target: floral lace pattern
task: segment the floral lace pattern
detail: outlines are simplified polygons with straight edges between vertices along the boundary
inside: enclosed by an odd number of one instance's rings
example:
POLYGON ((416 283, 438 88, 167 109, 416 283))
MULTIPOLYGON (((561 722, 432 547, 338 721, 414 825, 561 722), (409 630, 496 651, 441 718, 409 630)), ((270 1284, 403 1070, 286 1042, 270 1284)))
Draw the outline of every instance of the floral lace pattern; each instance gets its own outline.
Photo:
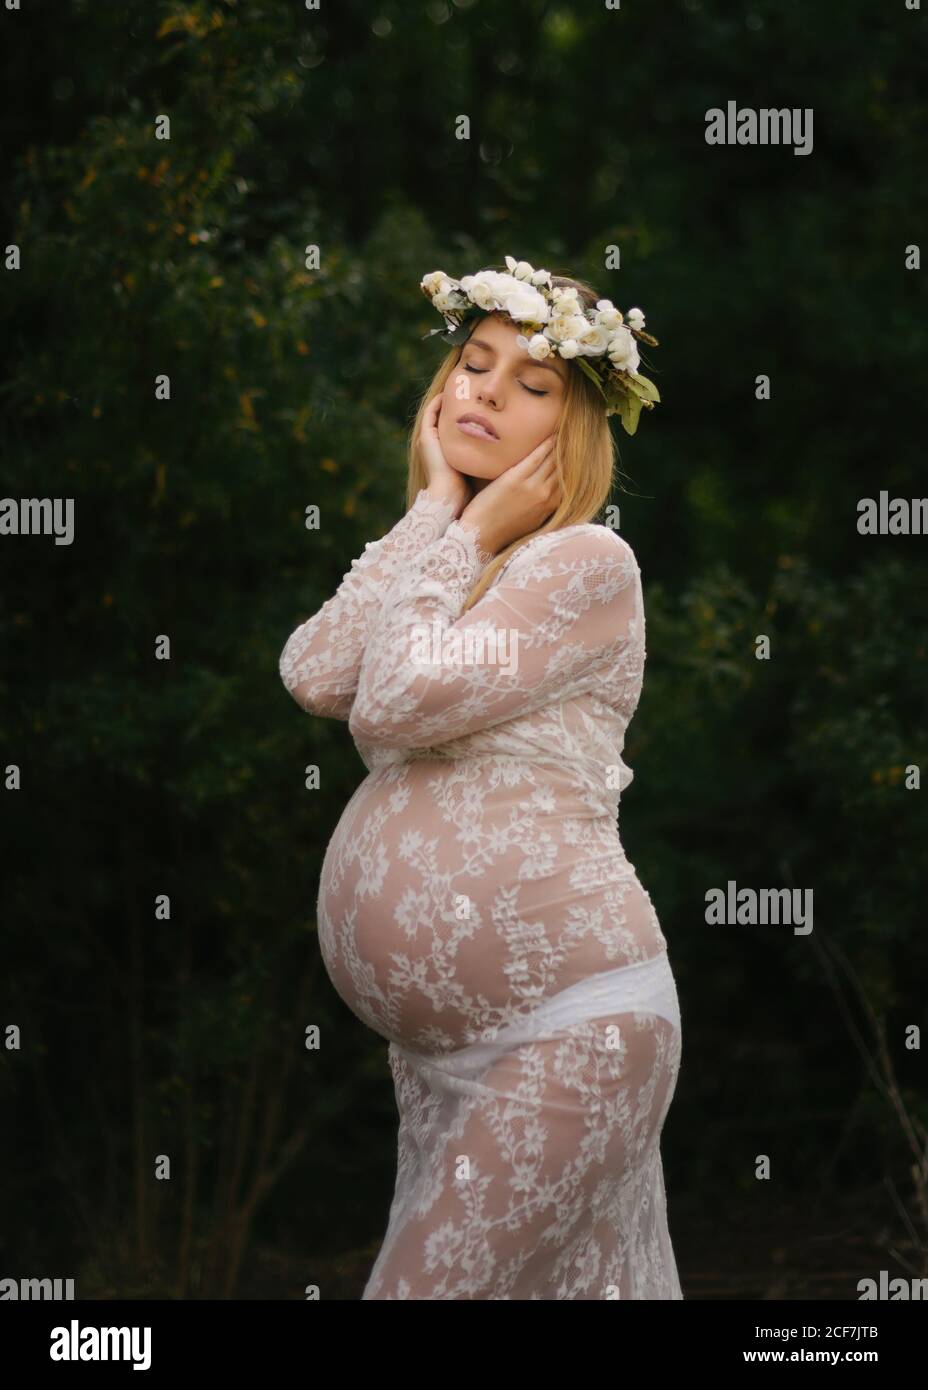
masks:
POLYGON ((347 805, 326 851, 318 892, 319 943, 329 979, 355 1015, 387 1040, 399 1114, 397 1183, 384 1242, 363 1294, 364 1299, 505 1299, 682 1298, 668 1227, 659 1142, 681 1061, 681 1027, 667 949, 653 905, 622 848, 616 820, 621 794, 634 777, 620 756, 643 683, 645 627, 639 568, 629 544, 606 527, 585 523, 536 537, 514 553, 478 602, 462 615, 463 604, 490 559, 474 529, 423 492, 388 536, 366 548, 333 598, 291 634, 280 658, 281 679, 303 710, 346 720, 369 773, 347 805), (416 637, 429 639, 429 658, 415 648, 416 637))
POLYGON ((280 657, 279 672, 285 687, 309 713, 347 720, 355 696, 358 668, 371 624, 375 621, 385 590, 407 562, 443 534, 457 510, 453 503, 434 500, 422 489, 414 505, 386 537, 366 544, 363 555, 354 561, 334 597, 292 633, 280 657))

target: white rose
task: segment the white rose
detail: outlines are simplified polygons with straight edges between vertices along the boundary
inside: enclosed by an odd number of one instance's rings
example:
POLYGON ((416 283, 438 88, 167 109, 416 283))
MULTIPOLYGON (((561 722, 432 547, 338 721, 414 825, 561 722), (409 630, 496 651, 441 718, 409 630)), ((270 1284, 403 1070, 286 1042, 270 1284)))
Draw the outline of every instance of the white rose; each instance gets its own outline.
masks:
POLYGON ((623 315, 609 299, 598 300, 596 307, 597 311, 596 320, 603 325, 613 333, 623 322, 623 315))
POLYGON ((423 290, 430 295, 434 294, 448 277, 441 271, 435 271, 425 275, 420 283, 423 290))
POLYGON ((581 312, 577 291, 568 287, 562 287, 554 289, 553 296, 554 304, 557 312, 562 314, 575 313, 581 312))
POLYGON ((493 272, 484 272, 478 275, 464 276, 461 281, 461 286, 472 302, 480 308, 488 311, 498 308, 497 295, 495 286, 489 277, 493 272))
POLYGON ((539 269, 534 272, 532 276, 532 282, 535 286, 544 284, 549 286, 551 282, 551 275, 547 270, 539 269))
POLYGON ((611 331, 601 324, 587 323, 583 332, 575 335, 581 352, 588 355, 599 355, 604 353, 610 345, 611 331))
POLYGON ((551 318, 545 331, 550 338, 559 341, 578 337, 588 328, 588 322, 583 315, 570 313, 571 314, 557 314, 551 318))
POLYGON ((627 318, 629 325, 636 330, 640 330, 645 325, 645 316, 640 308, 637 307, 629 309, 627 318))
POLYGON ((442 313, 453 312, 459 309, 461 305, 460 297, 455 293, 439 293, 433 296, 432 301, 433 306, 442 313))
POLYGON ((543 296, 534 288, 523 282, 519 282, 518 287, 508 292, 503 300, 503 307, 510 317, 518 321, 526 320, 533 323, 546 323, 549 316, 548 306, 543 296))
POLYGON ((534 271, 533 267, 529 263, 525 261, 516 262, 513 257, 507 255, 505 259, 507 267, 512 276, 521 281, 531 281, 534 271))
POLYGON ((558 349, 560 355, 565 358, 572 358, 578 356, 579 348, 577 342, 573 339, 568 338, 560 343, 558 349))
POLYGON ((552 349, 547 339, 541 333, 535 333, 530 339, 523 334, 518 335, 516 340, 517 345, 537 360, 543 360, 551 355, 552 349))
POLYGON ((611 338, 609 342, 609 357, 616 367, 622 370, 636 371, 640 361, 636 341, 626 326, 623 325, 611 338))

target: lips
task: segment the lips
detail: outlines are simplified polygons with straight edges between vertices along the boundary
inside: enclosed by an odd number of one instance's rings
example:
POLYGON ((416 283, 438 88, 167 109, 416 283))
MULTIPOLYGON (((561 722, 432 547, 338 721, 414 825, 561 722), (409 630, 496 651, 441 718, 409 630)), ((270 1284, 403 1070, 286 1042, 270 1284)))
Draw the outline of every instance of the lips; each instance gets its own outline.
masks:
POLYGON ((457 424, 462 431, 474 437, 497 441, 499 437, 488 419, 484 416, 469 412, 459 417, 457 424))

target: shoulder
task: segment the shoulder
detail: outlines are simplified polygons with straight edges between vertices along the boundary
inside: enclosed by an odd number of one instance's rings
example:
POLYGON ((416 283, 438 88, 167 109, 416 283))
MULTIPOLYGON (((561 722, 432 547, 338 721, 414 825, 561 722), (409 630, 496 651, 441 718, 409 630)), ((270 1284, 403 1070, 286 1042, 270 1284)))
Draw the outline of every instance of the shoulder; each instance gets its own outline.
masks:
POLYGON ((638 563, 632 545, 611 528, 597 523, 578 523, 536 536, 517 549, 501 570, 509 576, 514 572, 524 573, 555 562, 559 568, 577 563, 587 569, 591 564, 613 569, 617 564, 623 569, 639 573, 638 563))
POLYGON ((567 530, 575 530, 583 536, 586 546, 595 553, 613 557, 617 553, 637 569, 637 559, 630 543, 616 531, 609 527, 598 523, 586 523, 567 530))

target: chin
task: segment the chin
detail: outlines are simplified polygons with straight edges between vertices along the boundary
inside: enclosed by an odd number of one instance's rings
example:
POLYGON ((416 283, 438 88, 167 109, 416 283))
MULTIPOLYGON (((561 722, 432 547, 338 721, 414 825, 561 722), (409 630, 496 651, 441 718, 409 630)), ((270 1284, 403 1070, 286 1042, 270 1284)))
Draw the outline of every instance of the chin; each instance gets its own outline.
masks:
POLYGON ((453 446, 448 446, 445 442, 440 440, 445 458, 450 466, 466 477, 491 478, 495 477, 498 470, 493 469, 486 459, 482 459, 479 455, 479 447, 472 449, 461 447, 456 440, 453 446))
POLYGON ((478 478, 482 480, 492 480, 498 476, 500 470, 489 466, 485 462, 477 461, 463 463, 459 469, 463 473, 471 478, 478 478))

